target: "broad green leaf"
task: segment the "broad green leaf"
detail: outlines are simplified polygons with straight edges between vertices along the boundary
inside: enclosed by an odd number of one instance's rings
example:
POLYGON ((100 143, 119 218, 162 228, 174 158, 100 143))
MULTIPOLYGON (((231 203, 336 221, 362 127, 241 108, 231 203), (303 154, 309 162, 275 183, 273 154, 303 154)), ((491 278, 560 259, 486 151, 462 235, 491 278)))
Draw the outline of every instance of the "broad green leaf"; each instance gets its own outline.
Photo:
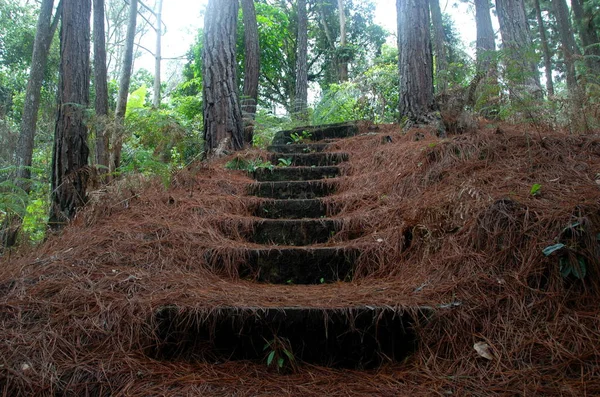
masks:
POLYGON ((587 269, 586 262, 585 258, 581 256, 578 256, 578 267, 574 267, 572 268, 572 272, 574 276, 581 280, 585 278, 587 273, 587 269))
POLYGON ((533 184, 531 188, 530 193, 532 196, 536 196, 536 195, 540 194, 541 188, 542 186, 543 185, 535 183, 537 184, 533 184))
POLYGON ((278 368, 282 368, 284 364, 284 360, 283 358, 279 358, 278 361, 278 368))
POLYGON ((546 256, 548 256, 557 251, 565 247, 565 244, 559 243, 552 245, 547 247, 543 249, 543 254, 546 256))
POLYGON ((273 360, 275 355, 275 351, 271 351, 271 352, 268 357, 267 360, 267 366, 270 366, 273 360))

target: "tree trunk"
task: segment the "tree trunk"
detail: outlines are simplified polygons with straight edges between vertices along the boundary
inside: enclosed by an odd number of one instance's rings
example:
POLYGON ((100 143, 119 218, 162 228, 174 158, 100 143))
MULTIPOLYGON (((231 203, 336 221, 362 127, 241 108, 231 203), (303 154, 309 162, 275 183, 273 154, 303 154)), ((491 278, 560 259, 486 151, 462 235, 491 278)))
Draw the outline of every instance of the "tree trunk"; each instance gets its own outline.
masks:
MULTIPOLYGON (((527 93, 534 98, 541 99, 542 95, 542 91, 539 79, 539 75, 536 58, 531 37, 529 33, 529 29, 523 0, 496 0, 496 6, 504 50, 506 54, 504 59, 507 69, 507 78, 511 83, 527 93)), ((512 91, 512 96, 516 96, 516 91, 512 91)))
POLYGON ((240 150, 243 146, 243 122, 237 84, 236 41, 237 18, 239 5, 237 0, 209 0, 205 16, 203 57, 202 55, 204 84, 203 89, 204 121, 204 131, 205 149, 208 156, 221 156, 229 150, 240 150))
POLYGON ((260 53, 258 33, 258 27, 254 3, 254 0, 241 0, 243 12, 245 51, 245 62, 242 106, 243 116, 245 119, 245 128, 244 139, 246 143, 252 144, 253 136, 253 123, 256 113, 258 97, 259 74, 260 68, 260 53))
POLYGON ((101 166, 99 173, 103 174, 108 171, 109 163, 109 138, 106 132, 106 125, 108 114, 108 94, 105 33, 105 13, 104 9, 105 5, 105 0, 93 0, 93 13, 94 17, 93 21, 94 51, 94 79, 96 95, 95 98, 95 111, 97 118, 95 126, 96 132, 96 145, 95 149, 96 157, 96 163, 101 166))
POLYGON ((52 22, 52 13, 54 0, 42 0, 34 44, 30 73, 25 95, 23 112, 16 154, 16 185, 28 192, 30 191, 30 183, 33 152, 42 85, 50 47, 57 27, 62 5, 62 0, 57 9, 57 13, 52 22))
POLYGON ((600 76, 600 50, 598 32, 595 22, 594 16, 584 8, 585 2, 584 0, 571 0, 572 8, 575 17, 575 21, 583 47, 586 65, 590 74, 596 76, 600 76))
POLYGON ((340 28, 340 48, 342 52, 339 57, 339 65, 340 81, 345 83, 348 79, 348 67, 349 57, 347 45, 346 22, 344 0, 338 0, 338 8, 340 28))
POLYGON ((566 75, 567 89, 571 95, 577 96, 578 86, 576 75, 574 56, 577 50, 574 36, 570 20, 569 10, 565 0, 552 0, 552 4, 555 14, 562 46, 561 45, 566 71, 566 75))
POLYGON ((115 117, 118 127, 113 129, 112 139, 111 164, 111 172, 115 172, 120 165, 123 136, 122 126, 126 111, 128 95, 132 70, 134 42, 136 30, 138 4, 138 0, 130 0, 129 17, 123 60, 123 64, 121 72, 119 89, 115 114, 115 117))
POLYGON ((161 103, 161 66, 162 56, 161 52, 162 36, 162 10, 163 0, 157 0, 156 21, 157 19, 156 34, 157 34, 156 41, 155 64, 154 88, 153 103, 153 108, 158 109, 161 103))
POLYGON ((87 166, 89 151, 87 144, 88 132, 85 121, 85 111, 89 104, 90 60, 90 26, 91 0, 64 0, 62 15, 60 76, 58 113, 55 131, 52 170, 52 194, 49 224, 52 228, 59 228, 75 216, 77 210, 85 204, 88 178, 87 166))
POLYGON ((542 48, 543 55, 546 80, 547 95, 550 97, 554 96, 554 88, 552 72, 552 62, 548 44, 546 33, 546 28, 543 20, 541 11, 540 0, 534 0, 534 5, 536 13, 536 17, 538 22, 538 26, 542 48))
POLYGON ((428 2, 421 0, 397 0, 398 19, 399 57, 400 89, 400 117, 405 118, 411 123, 422 124, 428 124, 432 122, 436 108, 434 97, 433 80, 433 63, 431 47, 430 24, 428 2))
POLYGON ((298 0, 297 4, 298 10, 298 27, 297 48, 296 71, 295 104, 295 117, 303 121, 307 121, 307 113, 306 115, 308 96, 308 22, 307 15, 306 0, 298 0))
POLYGON ((446 91, 448 87, 448 64, 442 15, 439 0, 430 0, 429 2, 431 10, 431 15, 433 27, 434 41, 434 49, 436 60, 436 82, 437 94, 446 91))
POLYGON ((492 23, 489 0, 475 0, 477 37, 476 52, 477 72, 483 75, 496 74, 496 65, 494 59, 494 53, 496 49, 495 38, 495 34, 492 23))

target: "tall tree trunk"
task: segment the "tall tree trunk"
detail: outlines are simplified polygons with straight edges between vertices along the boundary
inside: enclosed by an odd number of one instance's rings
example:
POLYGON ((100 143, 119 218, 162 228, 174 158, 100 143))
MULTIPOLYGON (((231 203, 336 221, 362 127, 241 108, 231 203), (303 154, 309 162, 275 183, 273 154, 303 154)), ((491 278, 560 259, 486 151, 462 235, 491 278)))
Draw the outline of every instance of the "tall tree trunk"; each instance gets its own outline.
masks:
POLYGON ((546 79, 546 83, 547 95, 550 97, 554 96, 554 88, 552 72, 552 62, 548 44, 546 33, 546 29, 542 15, 541 11, 540 0, 534 0, 534 4, 540 37, 541 42, 544 61, 544 66, 546 79))
POLYGON ((443 19, 441 10, 439 0, 429 0, 434 36, 434 51, 436 59, 436 87, 438 93, 446 91, 448 87, 448 63, 446 51, 445 37, 443 23, 443 19))
POLYGON ((245 62, 242 107, 243 115, 245 119, 245 128, 244 139, 246 143, 252 144, 253 136, 253 126, 257 108, 260 62, 260 52, 257 21, 254 0, 241 0, 243 12, 245 51, 245 62))
POLYGON ((556 17, 559 33, 562 45, 561 44, 566 71, 567 88, 571 95, 576 95, 577 97, 578 86, 575 67, 574 55, 577 51, 575 40, 570 20, 569 10, 565 0, 551 0, 556 17))
POLYGON ((349 57, 347 45, 346 22, 345 9, 344 4, 344 0, 338 0, 338 7, 340 30, 340 48, 342 52, 339 57, 339 67, 340 81, 344 82, 348 80, 348 67, 349 57))
POLYGON ((476 24, 477 35, 476 48, 476 67, 477 73, 469 88, 466 104, 479 110, 484 109, 483 114, 493 116, 496 110, 488 106, 489 99, 498 95, 499 91, 496 55, 495 33, 493 28, 490 11, 490 4, 489 0, 475 0, 476 24))
MULTIPOLYGON (((59 2, 54 20, 52 20, 53 0, 43 0, 41 5, 38 19, 28 83, 25 94, 24 105, 18 141, 15 155, 16 159, 15 185, 29 193, 31 188, 31 170, 38 114, 40 104, 41 90, 50 47, 59 22, 62 6, 62 1, 59 2)), ((16 244, 19 230, 22 224, 22 218, 7 217, 0 225, 0 251, 5 247, 11 247, 16 244)))
POLYGON ((57 13, 52 22, 52 12, 55 0, 43 0, 40 8, 34 45, 30 73, 25 95, 23 112, 16 154, 16 184, 28 193, 30 189, 30 183, 33 152, 42 85, 50 47, 57 27, 62 6, 62 0, 57 9, 57 13))
POLYGON ((112 136, 111 167, 111 172, 114 172, 120 165, 121 155, 123 140, 123 134, 122 127, 126 111, 128 95, 132 71, 134 42, 136 30, 138 4, 138 0, 130 0, 129 17, 123 59, 123 64, 121 72, 119 89, 115 114, 116 121, 120 128, 114 128, 112 136))
POLYGON ((587 10, 584 8, 585 2, 584 0, 571 0, 572 9, 574 14, 575 22, 583 47, 586 65, 590 74, 596 76, 600 76, 600 39, 598 35, 598 30, 595 23, 595 18, 589 11, 591 8, 587 10))
POLYGON ((101 166, 99 172, 103 173, 107 172, 109 165, 109 138, 106 132, 106 125, 108 114, 108 94, 106 54, 105 31, 105 0, 93 0, 93 13, 94 17, 93 21, 94 53, 94 81, 96 94, 95 99, 95 111, 97 118, 96 127, 96 143, 95 147, 96 159, 96 163, 101 166))
MULTIPOLYGON (((496 8, 498 16, 503 45, 506 55, 504 61, 507 67, 507 78, 511 83, 527 93, 534 98, 538 99, 542 99, 542 92, 537 65, 536 56, 534 52, 533 43, 530 34, 523 0, 496 0, 496 8)), ((517 91, 512 91, 514 97, 517 91)))
POLYGON ((157 0, 157 9, 155 14, 157 22, 156 31, 157 36, 156 39, 155 64, 154 88, 153 103, 153 108, 158 109, 161 103, 161 71, 162 53, 161 49, 162 45, 162 10, 163 0, 157 0))
POLYGON ((490 13, 490 5, 489 0, 475 0, 476 22, 477 33, 476 52, 477 72, 483 75, 496 74, 496 65, 494 59, 494 52, 496 49, 495 34, 490 13))
POLYGON ((59 228, 75 216, 77 210, 85 204, 88 175, 86 168, 88 161, 89 149, 87 145, 88 132, 85 120, 85 111, 89 104, 90 60, 90 26, 91 0, 64 0, 62 15, 60 76, 58 113, 55 131, 52 170, 52 194, 49 224, 52 228, 59 228))
POLYGON ((307 113, 306 115, 308 96, 308 22, 307 15, 306 0, 298 0, 297 4, 298 10, 298 28, 297 47, 296 70, 295 105, 295 117, 303 121, 307 121, 307 113))
POLYGON ((433 121, 436 106, 434 98, 433 77, 433 63, 431 45, 429 8, 427 1, 419 0, 397 0, 398 30, 399 47, 400 99, 399 109, 401 118, 407 118, 411 124, 427 124, 433 121))
POLYGON ((209 0, 205 16, 203 57, 202 55, 204 84, 203 89, 204 123, 204 133, 205 149, 208 156, 219 156, 230 150, 240 150, 243 146, 243 122, 237 84, 236 39, 237 18, 239 5, 237 0, 209 0))

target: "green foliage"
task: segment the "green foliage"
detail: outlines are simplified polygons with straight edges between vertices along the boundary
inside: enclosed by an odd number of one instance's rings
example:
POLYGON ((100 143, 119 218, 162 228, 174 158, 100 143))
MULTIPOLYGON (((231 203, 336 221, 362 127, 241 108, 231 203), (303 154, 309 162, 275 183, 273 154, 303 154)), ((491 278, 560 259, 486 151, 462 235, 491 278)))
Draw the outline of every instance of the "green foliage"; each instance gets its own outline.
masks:
POLYGON ((354 120, 369 118, 365 111, 367 109, 358 101, 362 97, 361 92, 358 88, 356 83, 350 82, 339 84, 331 84, 328 90, 324 92, 321 101, 315 107, 312 119, 314 124, 323 124, 336 123, 354 120))
POLYGON ((252 173, 259 169, 266 169, 271 170, 275 168, 272 163, 258 158, 249 160, 238 157, 236 157, 225 164, 225 168, 231 170, 242 170, 247 172, 252 173))
POLYGON ((589 257, 587 253, 591 250, 597 255, 598 246, 600 243, 600 235, 596 235, 595 238, 589 238, 589 231, 584 219, 573 223, 567 226, 562 230, 557 238, 559 242, 546 247, 542 250, 543 254, 548 257, 555 254, 558 256, 559 271, 561 275, 565 279, 572 275, 577 279, 583 280, 587 275, 589 257), (589 247, 590 241, 595 247, 589 247))
POLYGON ((292 158, 279 158, 278 161, 278 167, 290 167, 292 164, 292 158))
POLYGON ((541 194, 541 190, 542 186, 543 185, 535 183, 537 184, 533 184, 530 190, 530 195, 535 196, 537 196, 541 194))
POLYGON ((295 132, 290 134, 290 138, 294 144, 299 144, 308 141, 310 141, 312 137, 312 133, 310 131, 304 130, 300 132, 295 132))
POLYGON ((293 370, 296 366, 296 360, 291 348, 288 340, 276 336, 271 340, 266 342, 263 349, 266 354, 266 363, 268 367, 275 367, 278 372, 288 369, 293 370))

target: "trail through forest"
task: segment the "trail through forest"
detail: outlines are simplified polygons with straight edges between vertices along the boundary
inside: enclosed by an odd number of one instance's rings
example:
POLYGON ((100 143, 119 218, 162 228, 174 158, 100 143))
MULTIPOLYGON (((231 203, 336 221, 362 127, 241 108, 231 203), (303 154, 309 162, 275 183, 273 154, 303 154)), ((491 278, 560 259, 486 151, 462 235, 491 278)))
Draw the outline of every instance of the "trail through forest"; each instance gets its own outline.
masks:
POLYGON ((295 144, 271 147, 271 152, 250 149, 219 160, 196 163, 174 175, 168 187, 158 180, 139 177, 120 180, 92 194, 92 201, 63 232, 34 250, 4 256, 0 270, 0 339, 0 390, 7 395, 282 395, 331 396, 400 395, 600 395, 598 329, 600 204, 599 200, 600 140, 592 135, 568 135, 524 125, 482 122, 478 130, 441 139, 418 127, 403 135, 399 126, 363 124, 348 138, 312 142, 320 134, 307 128, 295 131, 295 144), (250 163, 264 165, 253 173, 226 169, 250 163), (309 181, 284 182, 295 177, 309 181), (318 255, 332 255, 321 263, 318 255), (361 335, 361 346, 352 335, 361 335), (287 252, 284 260, 276 252, 287 252))

